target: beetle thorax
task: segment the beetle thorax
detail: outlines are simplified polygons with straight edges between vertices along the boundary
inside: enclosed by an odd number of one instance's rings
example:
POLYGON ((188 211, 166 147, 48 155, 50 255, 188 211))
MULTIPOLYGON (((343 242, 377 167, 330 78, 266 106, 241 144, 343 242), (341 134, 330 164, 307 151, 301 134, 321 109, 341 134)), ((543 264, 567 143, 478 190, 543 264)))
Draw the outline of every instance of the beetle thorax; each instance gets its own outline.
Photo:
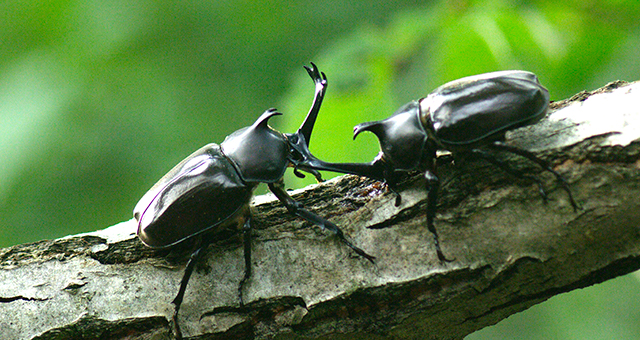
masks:
POLYGON ((375 133, 379 138, 381 149, 383 153, 382 158, 391 163, 396 170, 406 171, 418 169, 424 150, 426 141, 428 136, 420 120, 420 113, 418 107, 417 102, 412 102, 398 110, 393 116, 372 126, 371 131, 375 133))
POLYGON ((270 117, 278 113, 274 111, 267 111, 251 126, 238 130, 227 137, 221 145, 222 151, 232 162, 245 182, 274 182, 282 178, 288 164, 289 148, 284 135, 268 126, 267 122, 270 117))

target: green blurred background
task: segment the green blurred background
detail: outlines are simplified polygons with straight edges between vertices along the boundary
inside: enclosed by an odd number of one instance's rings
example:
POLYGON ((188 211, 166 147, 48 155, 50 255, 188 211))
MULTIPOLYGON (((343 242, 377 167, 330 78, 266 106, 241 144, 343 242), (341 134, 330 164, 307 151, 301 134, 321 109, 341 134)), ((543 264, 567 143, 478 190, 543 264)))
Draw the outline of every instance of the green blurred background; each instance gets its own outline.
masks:
MULTIPOLYGON (((329 78, 329 89, 316 127, 311 148, 319 157, 334 161, 369 161, 377 152, 377 140, 367 133, 352 142, 352 127, 361 122, 384 118, 408 100, 423 97, 440 84, 463 76, 504 69, 525 69, 537 73, 555 101, 618 79, 632 81, 640 79, 640 4, 637 0, 493 1, 417 1, 401 0, 363 2, 270 0, 266 1, 157 1, 147 0, 27 1, 5 0, 0 3, 0 247, 100 229, 131 218, 132 208, 145 191, 176 163, 207 142, 221 142, 227 134, 254 121, 266 108, 276 107, 286 115, 272 119, 272 125, 284 132, 293 132, 301 122, 311 102, 313 86, 302 66, 313 60, 329 78)), ((633 274, 594 287, 560 296, 473 335, 468 339, 640 339, 640 283, 633 274)), ((286 177, 289 187, 299 187, 312 182, 286 177)))

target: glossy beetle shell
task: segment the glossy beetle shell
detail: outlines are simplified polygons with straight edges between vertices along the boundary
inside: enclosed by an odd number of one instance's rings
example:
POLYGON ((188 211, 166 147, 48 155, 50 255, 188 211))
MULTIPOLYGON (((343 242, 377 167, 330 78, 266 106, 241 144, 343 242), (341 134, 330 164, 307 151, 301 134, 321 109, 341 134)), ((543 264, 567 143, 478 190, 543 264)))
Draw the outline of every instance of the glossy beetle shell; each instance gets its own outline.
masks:
POLYGON ((428 128, 432 127, 436 138, 439 143, 448 148, 454 148, 458 146, 466 146, 483 141, 489 141, 499 137, 504 131, 535 123, 546 114, 549 101, 549 93, 539 82, 536 76, 532 73, 524 71, 501 71, 463 78, 447 83, 433 91, 430 95, 420 101, 420 113, 423 124, 428 128))
POLYGON ((223 154, 219 145, 211 143, 199 149, 177 165, 162 178, 143 196, 134 209, 134 216, 138 222, 138 236, 149 247, 168 247, 195 235, 205 232, 228 221, 232 221, 244 214, 255 185, 248 185, 243 182, 234 166, 223 154))
POLYGON ((424 158, 435 157, 435 149, 462 150, 501 139, 505 131, 534 123, 544 117, 547 111, 549 99, 548 91, 539 82, 535 74, 525 71, 501 71, 462 78, 443 85, 424 98, 417 101, 412 101, 403 106, 387 119, 359 124, 354 128, 354 138, 362 131, 372 131, 379 139, 382 159, 396 171, 407 171, 417 169, 424 158))

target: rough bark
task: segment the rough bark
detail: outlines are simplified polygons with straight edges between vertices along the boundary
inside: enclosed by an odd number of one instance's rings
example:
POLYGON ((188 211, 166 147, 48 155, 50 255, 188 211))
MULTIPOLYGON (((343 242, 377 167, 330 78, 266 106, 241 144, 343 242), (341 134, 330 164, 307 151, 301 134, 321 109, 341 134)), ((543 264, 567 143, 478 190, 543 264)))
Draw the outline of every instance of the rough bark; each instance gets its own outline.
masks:
MULTIPOLYGON (((349 175, 294 192, 294 197, 310 209, 340 225, 351 240, 377 258, 375 265, 357 256, 333 236, 291 215, 271 196, 257 197, 254 205, 253 274, 244 291, 246 307, 240 309, 236 291, 244 271, 241 242, 236 237, 213 244, 191 279, 180 314, 184 336, 206 339, 228 338, 397 339, 457 339, 561 293, 594 284, 640 269, 640 83, 615 82, 591 93, 585 92, 553 105, 552 113, 538 124, 508 133, 508 143, 533 151, 550 162, 568 181, 581 209, 574 213, 564 192, 549 173, 538 173, 550 197, 545 205, 534 184, 513 178, 483 161, 441 165, 438 172, 443 184, 436 222, 444 254, 455 259, 452 263, 440 263, 435 255, 432 235, 425 226, 425 193, 420 175, 407 182, 401 190, 402 206, 394 206, 395 197, 381 183, 349 175)), ((170 338, 168 320, 190 247, 159 251, 145 248, 135 236, 136 222, 128 221, 97 232, 15 246, 0 251, 0 339, 41 339, 94 338, 159 339, 170 338)), ((537 169, 528 162, 512 158, 519 166, 537 169)))

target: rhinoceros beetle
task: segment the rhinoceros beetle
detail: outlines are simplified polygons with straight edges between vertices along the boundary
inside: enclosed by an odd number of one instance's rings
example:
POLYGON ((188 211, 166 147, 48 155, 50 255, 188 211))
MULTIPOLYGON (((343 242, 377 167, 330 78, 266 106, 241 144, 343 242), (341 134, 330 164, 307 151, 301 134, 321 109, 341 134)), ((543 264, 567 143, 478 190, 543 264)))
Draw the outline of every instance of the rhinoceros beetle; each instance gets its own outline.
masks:
MULTIPOLYGON (((436 252, 440 261, 449 261, 442 252, 434 223, 439 185, 439 180, 436 174, 436 151, 449 150, 454 158, 480 158, 492 163, 510 174, 536 181, 542 196, 546 200, 546 194, 538 177, 511 168, 506 162, 495 157, 495 153, 504 152, 515 154, 530 160, 555 176, 569 196, 570 202, 575 211, 577 207, 566 180, 546 163, 530 152, 503 143, 506 131, 536 123, 548 113, 549 93, 533 73, 524 71, 502 71, 467 77, 444 84, 422 99, 409 102, 385 120, 362 123, 354 127, 354 138, 363 131, 371 131, 379 139, 381 151, 371 163, 329 163, 318 159, 311 154, 304 142, 296 145, 307 159, 299 165, 300 169, 324 170, 358 175, 386 181, 391 191, 401 177, 414 170, 423 171, 426 179, 427 201, 427 225, 434 237, 436 252)), ((402 202, 397 195, 396 206, 402 202)))
MULTIPOLYGON (((293 164, 305 164, 300 154, 295 152, 290 140, 296 141, 298 148, 303 142, 308 144, 327 84, 325 73, 320 73, 312 62, 310 67, 304 66, 316 85, 313 103, 305 120, 297 132, 292 134, 283 134, 269 127, 268 120, 279 113, 273 109, 266 110, 253 125, 241 129, 231 134, 220 144, 208 144, 193 153, 177 165, 156 183, 141 199, 134 208, 134 216, 138 223, 138 236, 145 245, 155 248, 171 247, 188 239, 198 238, 197 246, 186 266, 177 295, 172 302, 175 306, 173 315, 174 333, 179 339, 181 335, 177 317, 189 279, 196 264, 209 244, 230 233, 223 233, 230 230, 232 235, 242 226, 245 268, 244 276, 240 282, 238 292, 241 306, 243 287, 251 274, 251 219, 249 205, 253 190, 260 183, 267 183, 269 188, 282 203, 289 212, 336 234, 341 241, 361 256, 373 262, 374 257, 349 242, 337 225, 305 209, 286 192, 282 178, 287 167, 293 164)), ((308 172, 320 179, 319 172, 307 167, 308 172)), ((298 176, 303 176, 298 170, 294 169, 298 176)))

